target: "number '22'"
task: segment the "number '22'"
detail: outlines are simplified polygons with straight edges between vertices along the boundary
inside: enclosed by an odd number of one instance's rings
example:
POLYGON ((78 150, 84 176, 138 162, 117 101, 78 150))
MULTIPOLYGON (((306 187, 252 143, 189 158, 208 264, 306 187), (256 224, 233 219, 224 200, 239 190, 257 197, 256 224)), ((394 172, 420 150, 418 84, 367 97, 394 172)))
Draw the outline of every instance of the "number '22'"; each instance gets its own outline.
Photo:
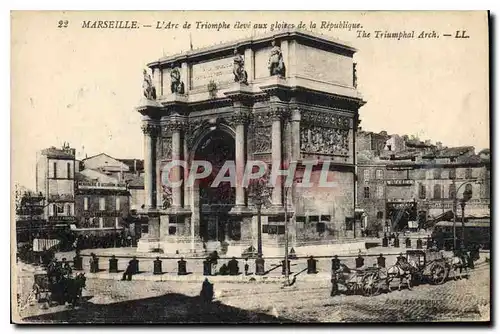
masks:
POLYGON ((60 20, 58 23, 58 28, 67 28, 68 26, 68 22, 69 24, 68 20, 60 20))

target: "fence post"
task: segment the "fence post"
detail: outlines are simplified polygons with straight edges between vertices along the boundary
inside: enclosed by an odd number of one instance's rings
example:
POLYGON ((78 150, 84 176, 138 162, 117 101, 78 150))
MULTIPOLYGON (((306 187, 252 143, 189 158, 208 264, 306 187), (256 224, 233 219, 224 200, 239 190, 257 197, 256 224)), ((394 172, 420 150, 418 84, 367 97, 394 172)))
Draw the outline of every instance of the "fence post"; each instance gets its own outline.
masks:
POLYGON ((156 275, 161 275, 163 273, 162 270, 162 261, 158 258, 160 257, 156 257, 156 260, 153 261, 154 266, 153 270, 153 274, 156 275))
POLYGON ((113 256, 109 259, 109 273, 117 273, 118 271, 118 259, 116 259, 115 255, 111 255, 113 256))

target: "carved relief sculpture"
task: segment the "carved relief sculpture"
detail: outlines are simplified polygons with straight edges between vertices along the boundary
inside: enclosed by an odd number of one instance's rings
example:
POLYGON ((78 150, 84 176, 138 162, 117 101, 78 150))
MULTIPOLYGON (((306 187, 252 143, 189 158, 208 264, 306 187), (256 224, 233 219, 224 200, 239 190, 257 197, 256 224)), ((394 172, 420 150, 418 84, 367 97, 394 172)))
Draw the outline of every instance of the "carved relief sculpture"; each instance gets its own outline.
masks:
POLYGON ((301 128, 300 135, 300 143, 301 151, 310 153, 331 154, 347 154, 349 151, 349 137, 348 139, 349 130, 343 129, 320 127, 311 127, 307 128, 301 128))
POLYGON ((271 127, 255 127, 254 130, 254 141, 253 139, 254 147, 254 153, 266 153, 271 151, 271 146, 272 140, 271 133, 272 135, 271 127))
POLYGON ((149 100, 156 100, 156 90, 153 84, 151 76, 148 73, 146 69, 144 69, 143 72, 144 79, 143 82, 143 93, 145 98, 149 100))
POLYGON ((173 64, 170 72, 171 82, 171 92, 174 93, 180 94, 184 94, 184 84, 181 80, 181 76, 179 68, 174 64, 173 64))
POLYGON ((171 188, 165 185, 163 185, 162 188, 163 189, 162 196, 162 209, 166 210, 167 209, 171 207, 172 203, 172 193, 171 188))
POLYGON ((162 140, 161 150, 160 154, 161 158, 166 159, 170 159, 172 154, 172 138, 170 137, 163 137, 162 140))
POLYGON ((274 39, 272 42, 272 47, 269 58, 268 63, 268 67, 270 72, 270 76, 273 76, 278 75, 284 77, 285 77, 285 66, 282 53, 280 46, 276 45, 276 41, 274 39))
POLYGON ((357 64, 355 63, 353 63, 353 87, 356 88, 357 88, 357 64))
POLYGON ((253 115, 252 130, 253 128, 253 153, 267 153, 271 151, 272 133, 271 128, 271 124, 272 120, 270 111, 260 112, 253 115))
POLYGON ((248 78, 247 73, 244 68, 244 58, 239 52, 237 49, 234 49, 233 67, 234 81, 243 84, 248 84, 247 80, 248 78))

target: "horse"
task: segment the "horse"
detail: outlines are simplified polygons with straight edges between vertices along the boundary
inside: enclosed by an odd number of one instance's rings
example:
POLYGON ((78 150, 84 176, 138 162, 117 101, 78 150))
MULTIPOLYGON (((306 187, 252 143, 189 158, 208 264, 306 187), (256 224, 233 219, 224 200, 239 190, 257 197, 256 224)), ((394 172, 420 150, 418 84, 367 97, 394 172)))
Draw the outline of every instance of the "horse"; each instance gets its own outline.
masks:
POLYGON ((455 280, 460 279, 462 279, 462 274, 463 270, 465 273, 465 277, 468 277, 468 273, 470 264, 470 257, 471 257, 469 252, 464 252, 463 251, 462 256, 456 255, 452 256, 449 263, 450 263, 450 267, 453 272, 453 276, 455 280), (457 274, 457 270, 459 271, 458 276, 457 274))
POLYGON ((78 301, 82 296, 82 291, 86 286, 86 278, 84 273, 79 273, 75 278, 71 279, 66 279, 63 284, 64 288, 64 301, 69 303, 74 306, 76 305, 78 301))
POLYGON ((386 277, 385 278, 387 287, 390 291, 390 283, 394 278, 399 278, 398 290, 401 290, 401 286, 403 285, 403 281, 406 280, 406 282, 408 289, 412 289, 412 284, 413 274, 418 270, 418 266, 414 260, 406 260, 402 261, 398 259, 396 263, 385 270, 386 277))

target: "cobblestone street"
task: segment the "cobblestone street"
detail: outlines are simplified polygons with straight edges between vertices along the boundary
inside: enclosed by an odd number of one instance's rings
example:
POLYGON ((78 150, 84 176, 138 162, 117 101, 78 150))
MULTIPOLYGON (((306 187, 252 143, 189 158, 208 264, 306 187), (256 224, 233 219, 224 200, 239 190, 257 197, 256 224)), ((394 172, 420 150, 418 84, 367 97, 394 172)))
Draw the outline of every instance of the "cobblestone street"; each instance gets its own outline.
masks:
MULTIPOLYGON (((198 297, 201 287, 200 283, 184 282, 127 281, 96 279, 89 279, 82 303, 76 309, 69 306, 53 306, 47 309, 42 308, 40 304, 29 305, 20 313, 25 321, 100 322, 253 322, 385 322, 408 321, 441 321, 454 320, 473 321, 489 319, 490 291, 490 281, 489 265, 483 263, 465 279, 455 281, 451 280, 442 285, 435 286, 424 284, 415 287, 411 290, 394 291, 371 297, 356 295, 342 295, 330 298, 330 281, 310 281, 298 279, 292 287, 282 288, 277 282, 214 283, 216 301, 209 305, 202 304, 198 297)), ((28 274, 20 279, 25 295, 33 283, 28 274)))

